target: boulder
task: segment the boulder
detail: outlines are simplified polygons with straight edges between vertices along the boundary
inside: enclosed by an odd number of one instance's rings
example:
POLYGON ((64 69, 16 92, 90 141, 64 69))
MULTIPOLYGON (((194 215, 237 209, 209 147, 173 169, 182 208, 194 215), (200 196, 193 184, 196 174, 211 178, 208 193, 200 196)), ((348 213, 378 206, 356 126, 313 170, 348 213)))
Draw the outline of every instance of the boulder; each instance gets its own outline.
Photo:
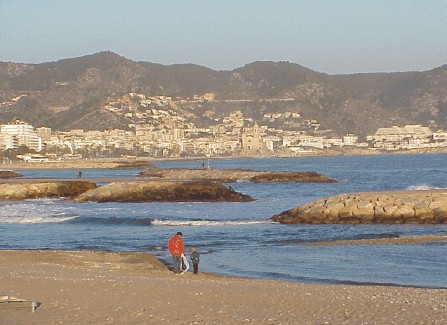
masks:
POLYGON ((111 183, 91 190, 81 194, 74 199, 75 202, 84 202, 88 201, 99 202, 249 202, 254 200, 251 197, 237 192, 224 186, 220 183, 204 181, 183 182, 167 181, 152 181, 150 182, 123 182, 111 183))
POLYGON ((0 200, 19 200, 43 198, 51 198, 66 197, 71 198, 96 187, 96 184, 82 181, 57 181, 55 182, 23 183, 10 183, 0 184, 0 200))
POLYGON ((334 223, 337 219, 338 220, 340 210, 344 208, 345 207, 343 203, 334 203, 336 204, 331 204, 327 206, 323 213, 326 217, 330 223, 334 223))

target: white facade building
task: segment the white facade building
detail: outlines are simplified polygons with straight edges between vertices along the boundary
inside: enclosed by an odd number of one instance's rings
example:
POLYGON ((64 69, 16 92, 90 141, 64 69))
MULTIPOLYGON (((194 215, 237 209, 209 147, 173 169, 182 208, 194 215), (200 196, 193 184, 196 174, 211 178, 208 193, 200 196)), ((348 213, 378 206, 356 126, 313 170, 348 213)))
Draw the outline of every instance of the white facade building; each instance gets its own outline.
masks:
POLYGON ((420 147, 424 144, 428 143, 433 138, 432 136, 433 132, 427 127, 419 125, 407 125, 403 127, 394 126, 389 128, 379 128, 374 135, 367 136, 367 141, 371 141, 376 148, 393 149, 407 149, 420 147))
POLYGON ((17 120, 13 123, 0 125, 0 132, 3 136, 3 143, 5 149, 16 149, 21 146, 24 145, 35 151, 40 151, 43 149, 43 145, 41 137, 37 136, 34 131, 34 127, 22 121, 17 120))

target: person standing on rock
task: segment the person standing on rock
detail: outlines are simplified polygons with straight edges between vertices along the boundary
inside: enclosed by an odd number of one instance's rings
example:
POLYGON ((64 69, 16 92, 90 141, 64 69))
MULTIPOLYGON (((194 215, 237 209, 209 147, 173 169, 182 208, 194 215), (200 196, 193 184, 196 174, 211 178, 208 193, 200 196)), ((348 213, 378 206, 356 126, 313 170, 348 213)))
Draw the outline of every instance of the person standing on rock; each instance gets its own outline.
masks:
POLYGON ((168 249, 173 259, 173 272, 177 274, 182 272, 181 268, 182 264, 182 256, 184 253, 184 245, 182 237, 182 232, 177 232, 177 234, 171 237, 168 242, 168 249))

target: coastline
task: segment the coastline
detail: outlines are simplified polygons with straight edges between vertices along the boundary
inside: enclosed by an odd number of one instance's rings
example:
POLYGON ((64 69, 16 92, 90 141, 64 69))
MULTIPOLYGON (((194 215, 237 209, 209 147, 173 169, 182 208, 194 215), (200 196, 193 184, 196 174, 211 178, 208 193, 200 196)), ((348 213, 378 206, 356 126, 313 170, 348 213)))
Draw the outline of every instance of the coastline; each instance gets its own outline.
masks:
POLYGON ((346 156, 356 156, 399 155, 440 154, 447 154, 447 147, 445 148, 419 149, 388 151, 364 149, 349 149, 338 151, 316 152, 312 154, 290 155, 261 155, 245 156, 223 157, 161 157, 144 157, 136 159, 118 158, 106 158, 74 160, 24 163, 26 162, 15 162, 11 164, 0 164, 0 170, 22 170, 45 169, 107 169, 120 168, 125 164, 130 169, 134 164, 136 169, 145 169, 141 164, 152 164, 158 162, 183 161, 196 161, 201 162, 209 159, 216 160, 241 159, 257 159, 280 158, 302 158, 323 157, 346 156))
MULTIPOLYGON (((2 164, 0 168, 2 170, 36 170, 43 169, 41 170, 52 169, 111 169, 116 168, 123 164, 130 162, 127 160, 123 160, 115 159, 107 161, 99 160, 89 160, 67 161, 40 162, 27 163, 23 162, 17 162, 10 164, 2 164)), ((74 175, 73 178, 77 178, 77 175, 74 175)), ((148 161, 148 164, 152 162, 153 161, 148 161)))
POLYGON ((85 251, 20 250, 14 251, 0 250, 0 277, 2 285, 0 295, 8 295, 39 302, 38 307, 34 313, 29 309, 1 309, 0 324, 45 324, 56 323, 79 324, 173 324, 186 323, 207 324, 211 323, 236 324, 366 324, 406 323, 442 324, 447 321, 447 289, 430 289, 383 286, 294 283, 285 281, 224 277, 206 273, 175 275, 170 272, 167 267, 150 254, 136 253, 85 251))

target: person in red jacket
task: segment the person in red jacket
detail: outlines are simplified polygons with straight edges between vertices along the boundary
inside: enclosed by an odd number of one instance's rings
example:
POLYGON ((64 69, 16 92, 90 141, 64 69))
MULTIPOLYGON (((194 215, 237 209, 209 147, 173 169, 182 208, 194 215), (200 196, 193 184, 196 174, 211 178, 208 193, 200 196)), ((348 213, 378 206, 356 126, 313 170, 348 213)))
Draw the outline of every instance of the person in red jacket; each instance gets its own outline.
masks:
POLYGON ((182 237, 183 234, 181 232, 177 232, 177 234, 171 237, 168 242, 168 249, 173 258, 173 263, 174 267, 173 269, 174 273, 181 273, 182 258, 182 254, 184 254, 184 245, 182 237))

